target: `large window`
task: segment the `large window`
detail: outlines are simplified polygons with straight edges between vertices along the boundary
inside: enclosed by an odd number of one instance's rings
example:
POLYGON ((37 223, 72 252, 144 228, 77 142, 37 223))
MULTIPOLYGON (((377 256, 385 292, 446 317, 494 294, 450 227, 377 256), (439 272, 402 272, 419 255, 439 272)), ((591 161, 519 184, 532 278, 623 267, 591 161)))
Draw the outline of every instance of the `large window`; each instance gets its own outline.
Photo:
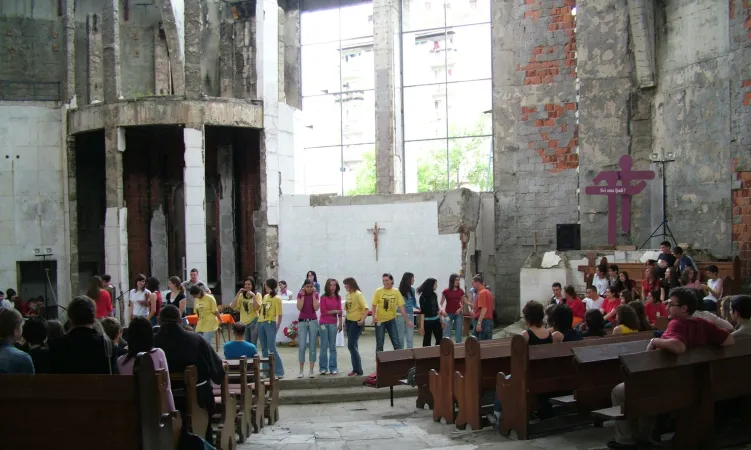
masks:
POLYGON ((476 190, 487 190, 492 188, 491 66, 490 0, 403 0, 402 37, 405 180, 405 192, 417 192, 454 189, 464 187, 476 190))
POLYGON ((308 134, 305 140, 305 185, 307 194, 335 193, 340 194, 363 194, 375 191, 375 156, 374 75, 372 2, 318 11, 304 12, 301 17, 302 71, 303 110, 308 134))

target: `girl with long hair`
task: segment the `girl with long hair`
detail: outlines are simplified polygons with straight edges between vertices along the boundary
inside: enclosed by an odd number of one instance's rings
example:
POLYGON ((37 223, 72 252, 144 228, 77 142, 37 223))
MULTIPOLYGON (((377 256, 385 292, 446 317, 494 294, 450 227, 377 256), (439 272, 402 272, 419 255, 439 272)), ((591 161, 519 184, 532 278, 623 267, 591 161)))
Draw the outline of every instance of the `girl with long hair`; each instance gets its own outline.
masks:
POLYGON ((615 321, 617 324, 613 330, 613 334, 627 334, 634 333, 639 331, 639 321, 635 311, 628 305, 624 304, 618 306, 616 309, 616 317, 615 321))
POLYGON ((628 303, 628 304, 634 311, 637 317, 639 326, 638 327, 638 331, 648 331, 653 330, 647 319, 645 312, 644 304, 641 301, 635 300, 628 303))
POLYGON ((165 297, 166 304, 175 306, 179 310, 181 318, 185 316, 186 299, 181 280, 178 276, 173 276, 168 279, 167 285, 169 290, 165 297))
MULTIPOLYGON (((317 279, 317 275, 315 271, 311 270, 307 272, 306 277, 306 281, 310 281, 315 289, 316 293, 320 294, 320 285, 317 279)), ((305 285, 305 280, 301 289, 302 290, 303 289, 305 285)))
POLYGON ((670 298, 670 291, 673 289, 681 286, 678 275, 678 272, 676 268, 671 266, 666 268, 665 275, 664 279, 660 283, 662 299, 664 302, 670 298))
POLYGON ((152 276, 146 280, 146 288, 152 293, 149 295, 150 313, 149 319, 154 327, 158 324, 158 316, 162 307, 162 297, 159 288, 160 283, 158 279, 152 276))
POLYGON ((604 300, 601 310, 604 319, 606 323, 605 328, 610 328, 614 326, 614 324, 616 313, 616 308, 622 303, 617 292, 614 288, 609 287, 606 290, 605 302, 604 300))
POLYGON ((576 295, 575 288, 569 285, 565 287, 564 292, 565 300, 565 304, 571 309, 574 316, 573 319, 573 326, 576 327, 584 321, 584 317, 586 312, 586 307, 582 300, 576 295))
POLYGON ((363 376, 363 370, 358 345, 359 338, 364 327, 364 323, 368 313, 367 304, 363 295, 355 279, 351 277, 343 279, 344 286, 347 293, 345 300, 344 311, 346 312, 345 323, 347 338, 347 345, 351 357, 352 371, 348 373, 348 376, 363 376))
POLYGON ((631 280, 628 273, 624 271, 618 273, 616 282, 613 286, 616 290, 620 292, 624 290, 630 291, 633 299, 639 298, 639 292, 636 286, 636 282, 633 280, 631 280))
POLYGON ((439 345, 442 334, 442 322, 441 317, 446 314, 439 306, 436 292, 438 285, 436 278, 427 278, 417 290, 417 292, 420 296, 419 302, 420 306, 420 332, 423 337, 423 347, 431 346, 431 334, 435 339, 435 345, 439 345))
POLYGON ((155 370, 164 369, 166 373, 166 393, 168 406, 170 411, 175 411, 174 401, 171 389, 168 366, 165 353, 160 349, 154 347, 154 333, 150 321, 142 316, 137 316, 129 323, 128 330, 128 344, 127 353, 121 356, 117 360, 120 375, 132 375, 135 362, 135 357, 140 353, 148 353, 154 364, 155 370))
POLYGON ((135 287, 129 291, 129 321, 133 319, 133 317, 141 316, 149 318, 152 313, 150 300, 151 292, 146 287, 146 275, 140 274, 135 277, 134 282, 135 287))
POLYGON ((265 281, 264 288, 266 293, 261 302, 258 317, 258 327, 259 339, 262 349, 263 358, 267 358, 271 352, 275 360, 275 377, 281 380, 284 376, 284 370, 282 362, 276 347, 276 336, 282 320, 282 304, 277 292, 278 284, 275 278, 270 278, 265 281))
POLYGON ((450 338, 453 332, 456 343, 461 343, 462 339, 463 315, 464 304, 470 304, 465 297, 465 293, 460 287, 460 283, 461 279, 458 274, 451 274, 448 281, 448 287, 442 292, 440 305, 447 315, 448 321, 446 328, 446 336, 450 338))
MULTIPOLYGON (((405 272, 402 277, 399 286, 399 290, 404 300, 405 304, 404 308, 408 319, 413 326, 414 324, 414 311, 417 307, 417 302, 414 288, 413 287, 415 280, 414 274, 410 272, 405 272)), ((396 321, 398 331, 402 342, 407 349, 413 348, 414 328, 407 327, 405 320, 401 315, 397 314, 396 321)))
POLYGON ((244 281, 243 287, 239 290, 230 306, 232 310, 240 312, 240 321, 245 325, 244 340, 251 343, 255 346, 258 340, 258 313, 262 299, 261 294, 257 292, 254 279, 250 277, 244 281))
POLYGON ((654 326, 658 317, 667 317, 668 315, 667 309, 665 303, 662 302, 660 298, 660 291, 654 290, 649 292, 645 304, 644 303, 645 314, 650 325, 654 326))
POLYGON ((683 271, 680 276, 680 283, 683 287, 699 289, 700 288, 700 284, 698 280, 698 274, 693 266, 687 266, 683 271))
POLYGON ((334 375, 338 375, 338 370, 336 344, 336 339, 338 332, 342 331, 342 314, 343 314, 339 282, 334 279, 328 279, 324 285, 324 294, 320 300, 320 317, 319 321, 320 327, 321 346, 319 362, 319 370, 321 375, 329 374, 334 375))
POLYGON ((97 276, 91 277, 86 295, 96 302, 96 317, 97 319, 111 316, 114 309, 111 297, 108 291, 102 288, 103 281, 101 277, 97 276))
POLYGON ((605 322, 601 310, 597 309, 591 309, 586 312, 585 317, 586 330, 582 333, 583 337, 602 337, 606 335, 605 326, 605 322))
POLYGON ((653 290, 661 290, 660 281, 657 276, 657 272, 655 266, 647 266, 644 273, 644 277, 641 284, 641 298, 646 298, 649 292, 653 290))
POLYGON ((299 312, 298 321, 299 344, 298 345, 298 357, 300 368, 298 378, 304 378, 305 351, 309 349, 309 378, 315 378, 314 367, 316 360, 316 351, 319 325, 318 322, 317 312, 320 306, 318 293, 315 289, 312 281, 308 279, 303 283, 303 287, 297 296, 297 308, 299 312))

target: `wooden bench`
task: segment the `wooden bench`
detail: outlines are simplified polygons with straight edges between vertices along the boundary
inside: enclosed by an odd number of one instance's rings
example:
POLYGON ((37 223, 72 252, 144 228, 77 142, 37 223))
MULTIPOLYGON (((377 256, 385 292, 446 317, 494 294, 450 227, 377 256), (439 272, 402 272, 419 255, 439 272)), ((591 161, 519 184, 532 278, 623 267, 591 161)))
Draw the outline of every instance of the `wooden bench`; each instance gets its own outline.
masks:
POLYGON ((402 350, 383 351, 376 353, 376 388, 388 387, 390 391, 390 403, 393 408, 393 387, 404 384, 403 380, 407 378, 408 373, 415 365, 413 349, 400 349, 402 350))
MULTIPOLYGON (((512 339, 511 348, 510 366, 511 375, 507 376, 505 372, 497 373, 496 395, 502 406, 503 412, 500 425, 500 432, 507 435, 514 430, 520 440, 526 440, 530 434, 529 413, 535 409, 540 395, 569 391, 575 391, 592 383, 592 381, 581 377, 573 360, 572 348, 594 346, 618 342, 643 341, 644 348, 653 336, 653 332, 646 332, 589 339, 579 341, 545 345, 529 346, 523 336, 516 336, 512 339)), ((532 433, 550 431, 551 424, 544 421, 532 433)), ((580 424, 574 422, 559 424, 564 427, 580 424)), ((578 407, 580 411, 586 408, 578 407)))
POLYGON ((704 347, 687 350, 684 354, 677 355, 664 351, 645 352, 619 356, 623 372, 626 397, 622 412, 618 406, 592 412, 605 420, 624 417, 631 419, 673 412, 675 420, 675 432, 671 444, 672 448, 684 450, 712 448, 733 445, 751 440, 748 430, 751 423, 748 406, 751 390, 747 377, 738 375, 751 372, 751 338, 740 338, 731 347, 704 347), (715 403, 719 401, 744 398, 746 403, 744 423, 731 432, 715 436, 715 403))
POLYGON ((216 413, 210 419, 215 435, 214 446, 219 450, 234 450, 236 447, 236 442, 234 438, 236 418, 238 409, 238 396, 229 391, 229 365, 225 362, 223 363, 225 375, 220 386, 219 396, 214 397, 216 405, 216 413))
POLYGON ((205 434, 209 424, 209 416, 207 410, 199 406, 197 391, 198 377, 197 367, 193 366, 188 366, 183 373, 171 371, 169 375, 174 387, 174 381, 182 381, 185 387, 180 389, 173 388, 173 398, 184 398, 184 422, 190 431, 194 434, 203 437, 205 434))
POLYGON ((42 450, 56 449, 61 450, 161 450, 176 449, 181 429, 180 415, 176 411, 164 413, 160 410, 166 396, 166 371, 156 370, 148 353, 136 356, 134 375, 0 375, 0 423, 3 428, 0 447, 7 449, 42 450))
POLYGON ((251 432, 258 433, 263 426, 263 421, 266 409, 265 405, 266 401, 265 389, 266 385, 271 386, 271 381, 261 381, 261 368, 260 357, 257 356, 247 365, 247 358, 243 358, 236 360, 227 360, 230 372, 230 392, 239 393, 242 406, 242 410, 243 424, 245 428, 245 435, 248 436, 251 432))

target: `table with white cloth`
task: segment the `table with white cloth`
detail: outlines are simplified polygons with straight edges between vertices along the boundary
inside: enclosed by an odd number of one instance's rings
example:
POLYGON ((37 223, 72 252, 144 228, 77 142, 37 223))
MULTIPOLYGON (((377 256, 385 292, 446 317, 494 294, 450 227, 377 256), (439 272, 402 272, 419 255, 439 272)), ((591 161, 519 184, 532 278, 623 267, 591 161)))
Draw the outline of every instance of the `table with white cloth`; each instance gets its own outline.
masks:
MULTIPOLYGON (((282 320, 277 333, 277 343, 289 343, 290 339, 284 334, 284 328, 289 326, 293 321, 297 320, 299 316, 299 312, 297 309, 297 301, 282 301, 282 320)), ((344 347, 344 331, 337 333, 336 344, 337 347, 344 347)))

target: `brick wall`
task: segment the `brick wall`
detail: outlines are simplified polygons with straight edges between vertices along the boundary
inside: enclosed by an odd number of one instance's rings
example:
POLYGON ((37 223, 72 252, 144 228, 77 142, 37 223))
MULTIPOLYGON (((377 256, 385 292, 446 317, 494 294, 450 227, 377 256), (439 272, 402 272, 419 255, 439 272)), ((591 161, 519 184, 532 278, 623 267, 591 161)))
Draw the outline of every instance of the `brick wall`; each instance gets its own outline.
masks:
POLYGON ((735 172, 736 183, 732 192, 733 223, 732 228, 732 234, 733 244, 737 247, 741 261, 742 278, 746 280, 751 279, 751 171, 735 172))

